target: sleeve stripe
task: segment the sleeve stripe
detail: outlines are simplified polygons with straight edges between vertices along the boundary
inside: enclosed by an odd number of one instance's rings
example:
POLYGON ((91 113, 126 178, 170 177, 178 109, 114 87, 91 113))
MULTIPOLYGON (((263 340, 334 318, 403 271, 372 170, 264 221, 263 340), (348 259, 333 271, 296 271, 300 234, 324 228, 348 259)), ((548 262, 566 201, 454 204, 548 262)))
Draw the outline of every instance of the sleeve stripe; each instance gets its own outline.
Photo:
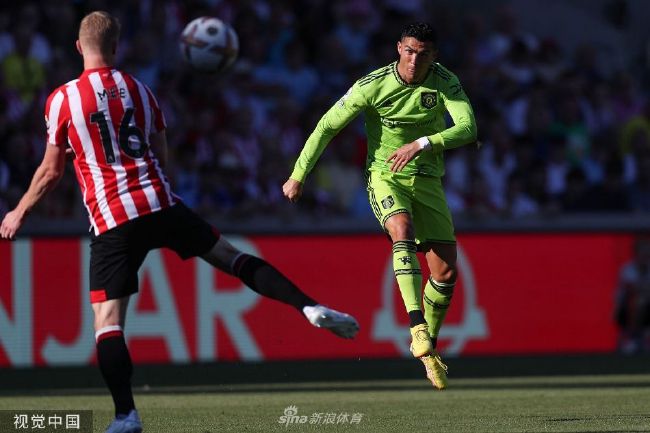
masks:
POLYGON ((435 74, 439 76, 444 80, 447 81, 451 79, 452 78, 450 73, 442 68, 439 64, 435 63, 429 68, 432 69, 435 74))
POLYGON ((53 98, 50 105, 48 112, 48 118, 47 122, 48 132, 48 143, 55 144, 60 144, 56 142, 56 134, 59 124, 58 120, 62 104, 64 99, 64 95, 62 91, 59 91, 53 98))
POLYGON ((368 76, 360 80, 359 81, 359 86, 363 86, 372 82, 378 79, 390 74, 392 72, 391 70, 387 70, 377 75, 372 76, 368 76))
POLYGON ((154 115, 154 120, 153 124, 155 132, 158 132, 167 128, 166 121, 162 112, 160 108, 157 100, 147 85, 143 85, 147 93, 148 97, 149 104, 151 108, 154 115))
POLYGON ((372 73, 368 74, 360 79, 359 80, 360 82, 363 81, 379 76, 383 74, 388 70, 390 70, 390 65, 385 67, 384 67, 372 73))

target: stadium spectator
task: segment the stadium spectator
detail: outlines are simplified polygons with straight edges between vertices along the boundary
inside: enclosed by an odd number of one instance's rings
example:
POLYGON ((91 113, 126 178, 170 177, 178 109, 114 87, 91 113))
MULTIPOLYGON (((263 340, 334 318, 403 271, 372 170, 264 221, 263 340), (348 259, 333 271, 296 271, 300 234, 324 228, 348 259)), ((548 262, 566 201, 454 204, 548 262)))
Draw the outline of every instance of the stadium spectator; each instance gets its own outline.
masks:
POLYGON ((623 165, 620 159, 613 157, 607 161, 605 168, 603 182, 592 186, 587 190, 585 200, 589 211, 594 212, 626 212, 631 209, 628 192, 623 181, 623 165))
POLYGON ((566 173, 570 170, 571 166, 567 160, 567 147, 565 137, 560 135, 550 136, 549 147, 549 155, 546 164, 546 192, 550 198, 557 198, 565 191, 566 185, 566 173))
POLYGON ((523 172, 515 171, 509 175, 503 204, 501 208, 504 215, 513 218, 520 218, 533 216, 539 214, 539 205, 525 192, 525 176, 523 172))
POLYGON ((591 143, 586 123, 580 108, 579 100, 577 94, 566 94, 558 101, 556 101, 558 109, 556 122, 551 125, 551 133, 562 137, 565 144, 565 156, 568 162, 571 166, 582 165, 589 156, 591 148, 591 143))
POLYGON ((4 58, 1 63, 1 72, 4 79, 5 88, 12 98, 14 111, 17 112, 17 116, 22 116, 27 115, 31 107, 43 89, 45 84, 45 67, 39 60, 31 55, 29 49, 33 35, 28 28, 18 27, 14 30, 14 50, 4 58))
POLYGON ((486 139, 480 153, 478 167, 482 177, 486 183, 487 190, 489 193, 489 200, 494 208, 500 210, 504 209, 506 205, 506 193, 510 176, 517 168, 517 161, 513 147, 513 137, 507 133, 505 123, 495 120, 492 124, 486 139))
POLYGON ((333 33, 340 42, 343 47, 346 47, 346 53, 352 63, 364 63, 366 60, 365 56, 368 50, 372 33, 375 29, 377 22, 373 17, 375 8, 369 0, 353 0, 345 2, 338 2, 340 12, 337 14, 335 24, 333 29, 333 33))
POLYGON ((43 34, 39 32, 39 26, 41 26, 41 12, 36 3, 31 1, 20 3, 14 16, 9 15, 9 20, 5 21, 7 17, 3 11, 0 21, 5 27, 5 31, 0 34, 0 60, 14 52, 20 50, 23 56, 33 59, 40 64, 47 65, 51 59, 51 49, 49 40, 43 34))
POLYGON ((587 193, 589 186, 583 170, 579 167, 573 167, 566 175, 565 188, 560 197, 559 202, 561 210, 568 213, 575 212, 577 213, 590 211, 593 205, 586 200, 588 200, 587 193))
POLYGON ((631 210, 632 210, 638 213, 646 213, 650 212, 650 148, 647 152, 639 156, 636 160, 638 175, 636 182, 628 186, 628 200, 631 210))

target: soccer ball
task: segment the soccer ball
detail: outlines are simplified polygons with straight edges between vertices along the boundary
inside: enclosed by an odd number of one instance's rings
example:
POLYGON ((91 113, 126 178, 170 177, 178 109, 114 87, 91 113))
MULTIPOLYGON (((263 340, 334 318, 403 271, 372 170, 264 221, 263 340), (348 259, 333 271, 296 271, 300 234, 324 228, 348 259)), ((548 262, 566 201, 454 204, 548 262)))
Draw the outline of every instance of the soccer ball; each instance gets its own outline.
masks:
POLYGON ((226 71, 235 61, 238 54, 239 44, 237 34, 231 26, 217 18, 204 16, 195 19, 187 24, 180 37, 180 49, 184 60, 194 68, 201 71, 215 73, 226 71))

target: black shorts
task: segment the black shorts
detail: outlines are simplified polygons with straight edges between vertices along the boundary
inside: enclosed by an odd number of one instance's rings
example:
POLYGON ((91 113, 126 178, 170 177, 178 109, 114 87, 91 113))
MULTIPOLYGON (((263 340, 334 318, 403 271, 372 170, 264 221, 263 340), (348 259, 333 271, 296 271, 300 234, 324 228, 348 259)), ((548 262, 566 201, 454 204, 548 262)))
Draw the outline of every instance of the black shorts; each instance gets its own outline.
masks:
POLYGON ((150 250, 166 247, 173 250, 184 260, 191 257, 200 256, 208 252, 216 243, 220 236, 219 232, 181 202, 171 207, 131 220, 97 236, 91 234, 90 277, 90 299, 92 303, 128 296, 138 291, 138 270, 150 250))

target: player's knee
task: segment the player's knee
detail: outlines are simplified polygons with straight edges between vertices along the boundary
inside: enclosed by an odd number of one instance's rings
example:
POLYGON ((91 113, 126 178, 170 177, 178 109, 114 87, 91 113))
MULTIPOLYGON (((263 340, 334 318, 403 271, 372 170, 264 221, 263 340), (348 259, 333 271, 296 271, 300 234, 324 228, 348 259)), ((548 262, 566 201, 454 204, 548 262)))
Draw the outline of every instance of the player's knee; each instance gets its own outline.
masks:
POLYGON ((402 213, 393 216, 386 221, 385 227, 393 241, 399 240, 412 239, 414 238, 414 232, 411 220, 408 214, 402 213))
POLYGON ((121 326, 119 315, 95 315, 94 326, 95 331, 96 331, 112 326, 121 326))
POLYGON ((457 276, 457 272, 456 268, 451 266, 446 265, 439 269, 431 272, 431 276, 436 282, 446 284, 452 284, 456 282, 457 276))
POLYGON ((209 252, 200 257, 222 271, 230 272, 232 267, 233 261, 242 253, 225 239, 221 237, 209 252))
MULTIPOLYGON (((120 304, 116 302, 109 301, 98 304, 93 304, 94 316, 94 325, 95 331, 112 326, 124 326, 123 319, 126 311, 122 312, 120 304)), ((124 308, 126 308, 125 304, 124 308)))

